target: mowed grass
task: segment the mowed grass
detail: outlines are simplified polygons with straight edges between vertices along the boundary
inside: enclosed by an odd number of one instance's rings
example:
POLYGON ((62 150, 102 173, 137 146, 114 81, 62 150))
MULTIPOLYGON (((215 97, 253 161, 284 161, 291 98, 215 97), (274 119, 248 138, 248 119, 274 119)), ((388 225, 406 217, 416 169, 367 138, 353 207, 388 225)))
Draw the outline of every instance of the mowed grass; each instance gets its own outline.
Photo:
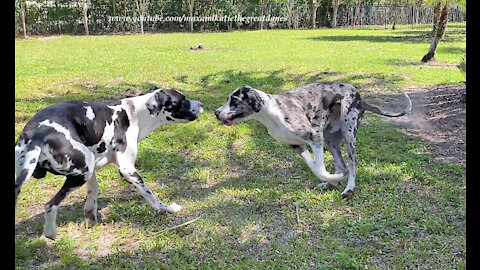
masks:
MULTIPOLYGON (((120 177, 115 166, 109 165, 97 171, 100 186, 99 205, 103 222, 87 229, 82 214, 87 189, 83 187, 68 196, 57 214, 58 236, 56 242, 43 238, 43 206, 61 187, 65 178, 49 174, 42 180, 32 179, 24 185, 19 197, 16 220, 15 262, 18 269, 121 269, 125 268, 166 269, 465 269, 466 260, 465 195, 465 169, 453 164, 438 164, 428 150, 428 145, 397 130, 368 113, 358 133, 357 150, 360 162, 355 196, 348 201, 341 198, 341 189, 317 190, 312 188, 319 182, 297 154, 287 146, 273 140, 262 125, 252 121, 230 127, 224 126, 216 120, 213 111, 224 103, 232 90, 241 85, 249 85, 269 93, 280 93, 314 81, 340 80, 357 86, 365 97, 378 93, 397 92, 408 86, 459 83, 465 79, 455 66, 465 54, 465 24, 448 24, 446 39, 441 42, 437 51, 438 64, 424 64, 419 61, 429 48, 428 32, 431 26, 403 26, 394 31, 381 28, 254 31, 189 34, 185 33, 112 36, 65 36, 47 39, 33 38, 15 41, 15 134, 17 138, 28 119, 41 109, 55 102, 73 99, 107 101, 154 85, 177 88, 190 98, 201 100, 205 105, 205 112, 196 122, 161 127, 139 144, 137 168, 147 184, 162 201, 180 203, 184 208, 177 214, 159 214, 132 188, 120 177), (197 222, 175 229, 167 229, 198 217, 197 222), (202 51, 190 51, 188 47, 202 43, 206 49, 202 51), (299 223, 295 212, 298 205, 299 223)), ((329 171, 333 168, 330 154, 325 154, 329 171)))

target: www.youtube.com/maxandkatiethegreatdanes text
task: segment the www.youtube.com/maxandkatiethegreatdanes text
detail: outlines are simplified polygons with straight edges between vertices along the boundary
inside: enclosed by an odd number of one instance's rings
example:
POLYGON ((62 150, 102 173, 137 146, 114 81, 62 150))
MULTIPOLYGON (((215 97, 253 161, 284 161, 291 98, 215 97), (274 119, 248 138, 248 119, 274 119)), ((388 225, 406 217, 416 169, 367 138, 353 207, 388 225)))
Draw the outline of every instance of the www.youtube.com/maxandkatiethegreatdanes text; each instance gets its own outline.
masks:
POLYGON ((201 17, 202 16, 188 16, 184 15, 180 16, 171 16, 149 15, 143 16, 109 16, 107 21, 114 22, 138 22, 141 20, 145 22, 191 22, 189 21, 198 22, 241 22, 243 23, 258 22, 262 21, 267 22, 282 22, 287 21, 287 17, 277 16, 269 16, 271 15, 263 16, 239 16, 241 15, 230 16, 226 15, 222 16, 217 16, 217 15, 201 17))

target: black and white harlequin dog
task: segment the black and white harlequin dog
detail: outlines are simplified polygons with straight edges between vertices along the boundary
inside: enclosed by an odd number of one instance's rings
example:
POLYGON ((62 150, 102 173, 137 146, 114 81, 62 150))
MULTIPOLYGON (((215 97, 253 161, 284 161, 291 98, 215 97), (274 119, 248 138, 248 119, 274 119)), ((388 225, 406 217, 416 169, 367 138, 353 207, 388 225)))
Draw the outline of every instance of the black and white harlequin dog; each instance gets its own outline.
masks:
POLYGON ((217 109, 215 113, 217 119, 230 126, 245 119, 254 119, 265 125, 270 135, 276 139, 293 147, 302 157, 314 174, 324 182, 318 185, 324 189, 330 185, 338 186, 340 181, 347 176, 345 164, 341 154, 341 142, 345 140, 348 152, 348 183, 342 194, 343 198, 353 195, 355 187, 355 178, 358 165, 355 148, 356 134, 365 110, 389 117, 396 117, 404 115, 410 111, 412 107, 411 99, 405 94, 407 101, 407 108, 399 113, 390 113, 368 104, 361 98, 357 89, 346 83, 333 82, 331 83, 313 83, 279 95, 271 95, 247 86, 238 88, 231 93, 226 104, 217 109), (335 166, 335 174, 330 174, 326 169, 324 163, 324 141, 328 147, 333 157, 335 166), (314 161, 306 145, 310 145, 314 154, 314 161))
POLYGON ((160 89, 153 87, 150 93, 109 103, 74 101, 63 102, 48 107, 40 111, 27 123, 19 137, 15 147, 15 207, 22 184, 32 176, 38 179, 44 177, 47 172, 66 176, 66 181, 60 190, 45 206, 45 223, 44 230, 45 236, 52 239, 56 238, 56 216, 59 205, 68 194, 87 182, 88 194, 84 209, 88 223, 97 221, 97 207, 98 187, 95 170, 110 163, 116 164, 122 177, 129 183, 157 210, 163 212, 178 212, 182 207, 174 203, 169 205, 159 201, 142 180, 135 167, 138 143, 159 126, 171 123, 184 123, 195 120, 203 111, 201 102, 187 99, 179 91, 172 89, 160 89))

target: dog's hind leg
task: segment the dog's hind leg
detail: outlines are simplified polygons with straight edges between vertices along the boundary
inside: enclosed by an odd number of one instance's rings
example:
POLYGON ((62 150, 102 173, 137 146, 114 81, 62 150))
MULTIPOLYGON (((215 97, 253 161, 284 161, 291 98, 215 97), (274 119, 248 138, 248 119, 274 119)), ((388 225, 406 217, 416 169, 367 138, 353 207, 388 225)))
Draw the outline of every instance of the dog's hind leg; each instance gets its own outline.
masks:
POLYGON ((343 198, 344 197, 348 197, 352 195, 353 195, 356 186, 355 185, 355 179, 358 166, 358 160, 356 155, 355 144, 355 138, 352 136, 348 136, 347 134, 346 139, 346 141, 348 153, 348 163, 349 171, 347 187, 345 189, 342 193, 343 198))
POLYGON ((335 174, 334 176, 326 171, 323 161, 323 142, 321 151, 318 147, 311 146, 315 154, 316 151, 315 161, 312 159, 311 154, 307 149, 306 145, 291 145, 302 157, 308 166, 315 175, 320 179, 326 182, 318 184, 320 187, 325 188, 330 184, 337 186, 341 178, 343 178, 343 174, 341 175, 335 174), (321 170, 323 166, 323 171, 321 170))
POLYGON ((341 153, 341 143, 343 139, 342 134, 340 130, 339 130, 333 133, 327 132, 325 134, 325 143, 327 144, 329 152, 330 152, 333 158, 334 162, 335 170, 335 174, 341 173, 342 174, 346 175, 347 170, 346 167, 344 160, 341 153))
POLYGON ((349 197, 353 195, 356 186, 355 183, 355 179, 357 171, 358 165, 358 161, 355 146, 357 126, 358 120, 357 122, 358 115, 356 110, 352 110, 349 115, 345 119, 344 124, 342 128, 342 132, 346 143, 348 154, 348 172, 349 170, 347 186, 342 193, 342 197, 349 197))
POLYGON ((316 173, 320 179, 324 181, 324 183, 320 183, 318 186, 322 188, 327 188, 330 184, 338 188, 339 182, 346 176, 342 173, 336 173, 332 175, 326 170, 324 162, 324 149, 323 145, 324 145, 323 141, 318 141, 311 144, 312 150, 315 156, 315 162, 317 173, 316 173))
POLYGON ((15 217, 16 215, 17 199, 20 192, 21 187, 26 181, 30 179, 35 170, 41 151, 41 147, 37 145, 33 144, 29 144, 25 145, 21 139, 15 147, 15 217))
POLYGON ((55 239, 57 233, 56 224, 56 217, 59 205, 65 198, 68 194, 82 186, 90 176, 80 175, 68 175, 64 184, 60 190, 50 201, 46 203, 45 208, 45 216, 44 233, 46 238, 55 239))
POLYGON ((87 198, 86 202, 84 206, 84 211, 87 224, 91 225, 92 224, 96 222, 97 222, 97 200, 99 192, 98 188, 98 184, 95 172, 94 172, 92 176, 87 182, 87 198))

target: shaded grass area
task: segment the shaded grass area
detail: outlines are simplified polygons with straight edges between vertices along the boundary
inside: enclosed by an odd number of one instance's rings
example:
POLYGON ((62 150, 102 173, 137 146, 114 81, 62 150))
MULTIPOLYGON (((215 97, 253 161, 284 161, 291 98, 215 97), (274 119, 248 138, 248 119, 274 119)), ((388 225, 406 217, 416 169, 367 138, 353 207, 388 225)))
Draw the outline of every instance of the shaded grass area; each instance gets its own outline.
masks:
MULTIPOLYGON (((347 42, 314 38, 321 36, 361 36, 424 35, 425 28, 403 28, 399 31, 360 29, 290 31, 286 30, 199 34, 162 34, 138 36, 63 37, 46 41, 32 39, 16 42, 16 137, 33 113, 51 104, 68 99, 109 100, 136 93, 153 85, 176 87, 189 97, 203 101, 206 112, 194 123, 161 127, 140 143, 136 166, 149 187, 165 202, 177 202, 185 208, 175 215, 155 213, 149 204, 119 176, 115 167, 110 165, 97 171, 100 186, 99 205, 103 223, 85 228, 83 212, 86 190, 85 186, 68 196, 58 214, 58 239, 54 242, 42 238, 43 206, 59 189, 65 178, 52 175, 26 183, 19 197, 16 221, 16 266, 20 269, 108 269, 131 268, 154 269, 416 269, 464 269, 466 261, 465 226, 465 170, 457 165, 436 163, 423 143, 406 135, 368 114, 358 134, 357 149, 360 164, 357 177, 357 192, 351 200, 341 200, 340 190, 316 190, 312 188, 319 182, 293 150, 271 138, 260 124, 251 121, 229 128, 216 121, 212 111, 225 102, 230 92, 239 85, 250 85, 269 93, 279 93, 313 81, 343 80, 358 86, 365 97, 381 91, 398 91, 406 85, 434 84, 463 81, 461 73, 454 67, 419 65, 414 60, 428 49, 428 41, 412 44, 400 41, 376 42, 358 39, 347 42), (196 42, 202 42, 207 48, 204 52, 189 52, 188 47, 196 42), (200 216, 196 223, 174 230, 164 230, 200 216), (299 205, 299 224, 296 217, 295 203, 299 205)), ((461 33, 456 39, 440 44, 452 49, 437 52, 439 61, 454 63, 461 58, 465 43, 461 33)), ((331 155, 326 154, 327 169, 333 170, 331 155)), ((463 29, 451 27, 455 34, 463 29)))

